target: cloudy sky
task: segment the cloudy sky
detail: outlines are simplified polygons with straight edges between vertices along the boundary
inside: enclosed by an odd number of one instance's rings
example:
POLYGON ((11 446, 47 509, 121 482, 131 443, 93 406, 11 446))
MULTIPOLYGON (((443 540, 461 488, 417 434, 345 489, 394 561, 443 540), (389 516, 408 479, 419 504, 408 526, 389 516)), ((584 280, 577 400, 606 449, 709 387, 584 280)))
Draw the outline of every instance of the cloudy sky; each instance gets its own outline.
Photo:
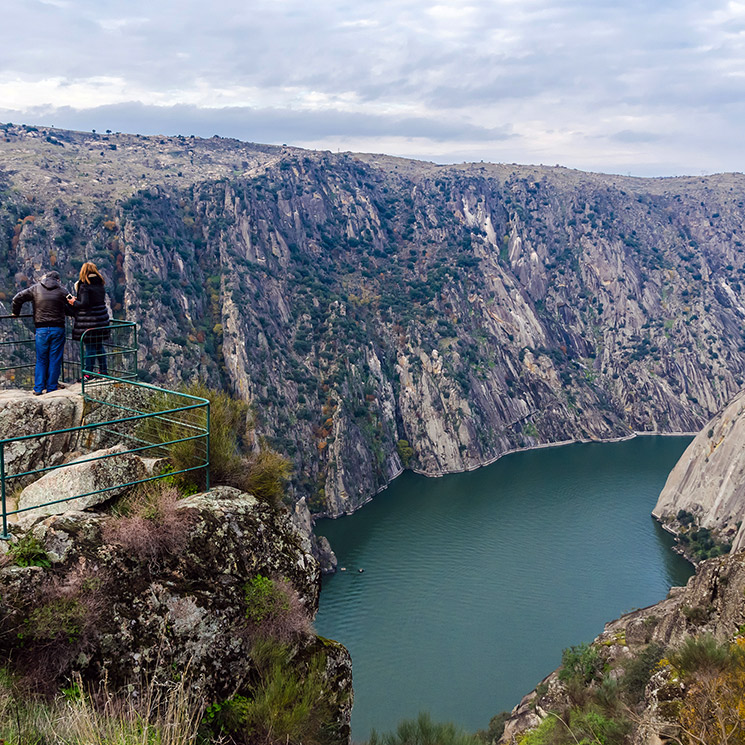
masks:
POLYGON ((638 175, 673 175, 745 170, 745 2, 706 0, 242 0, 15 0, 4 4, 0 70, 0 121, 151 134, 222 135, 258 142, 295 144, 303 147, 389 153, 443 162, 476 161, 558 164, 587 170, 638 175))

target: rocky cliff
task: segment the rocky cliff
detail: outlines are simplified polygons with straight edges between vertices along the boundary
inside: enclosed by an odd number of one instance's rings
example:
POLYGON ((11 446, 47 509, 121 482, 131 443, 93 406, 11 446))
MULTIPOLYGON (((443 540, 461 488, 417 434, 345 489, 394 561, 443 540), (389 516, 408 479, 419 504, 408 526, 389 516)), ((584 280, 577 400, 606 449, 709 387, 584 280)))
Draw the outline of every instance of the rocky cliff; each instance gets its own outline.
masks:
MULTIPOLYGON (((343 645, 315 636, 309 623, 317 608, 320 585, 320 568, 286 515, 233 488, 223 487, 179 500, 172 487, 154 487, 137 501, 123 504, 115 515, 73 511, 39 520, 26 532, 14 527, 15 537, 0 566, 0 648, 4 662, 32 688, 52 693, 78 675, 81 682, 95 686, 105 680, 110 692, 125 690, 135 697, 185 678, 199 706, 211 705, 209 719, 233 702, 255 702, 266 709, 249 720, 257 739, 234 739, 230 742, 258 741, 266 728, 267 742, 284 741, 282 718, 271 720, 274 705, 283 717, 296 717, 286 740, 347 744, 353 695, 350 657, 343 645), (279 703, 270 696, 286 689, 313 702, 311 713, 295 710, 295 699, 279 703)), ((249 727, 234 716, 232 726, 249 727)))
POLYGON ((679 534, 685 546, 690 545, 690 536, 696 536, 701 528, 706 528, 719 543, 733 544, 733 552, 745 546, 745 532, 742 528, 745 517, 745 415, 745 393, 740 393, 708 423, 690 444, 670 474, 654 508, 653 515, 671 531, 679 534))
POLYGON ((744 175, 673 179, 634 179, 553 168, 476 164, 444 166, 384 157, 258 146, 229 140, 89 134, 4 125, 0 152, 0 301, 51 264, 72 280, 83 259, 95 260, 105 273, 115 313, 139 322, 143 374, 171 385, 195 375, 232 390, 255 405, 260 432, 296 463, 295 493, 317 511, 335 515, 353 511, 406 466, 431 475, 477 467, 515 448, 555 441, 622 437, 634 431, 696 431, 738 391, 745 380, 743 273, 744 175))

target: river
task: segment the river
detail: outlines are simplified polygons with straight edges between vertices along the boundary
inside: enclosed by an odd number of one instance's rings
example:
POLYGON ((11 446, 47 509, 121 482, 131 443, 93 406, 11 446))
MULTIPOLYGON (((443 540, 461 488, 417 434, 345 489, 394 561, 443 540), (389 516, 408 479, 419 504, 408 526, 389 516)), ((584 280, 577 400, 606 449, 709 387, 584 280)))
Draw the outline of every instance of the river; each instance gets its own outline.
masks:
POLYGON ((324 579, 316 625, 318 633, 346 644, 353 658, 355 701, 352 718, 353 740, 367 740, 371 727, 384 732, 425 709, 438 721, 452 721, 471 731, 486 727, 491 716, 514 705, 560 662, 562 648, 593 639, 607 622, 632 609, 663 600, 670 586, 684 584, 692 573, 691 565, 671 551, 672 540, 649 515, 666 478, 691 437, 639 437, 625 442, 579 444, 515 453, 477 471, 431 479, 406 472, 354 516, 318 522, 315 532, 328 537, 344 570, 324 579))

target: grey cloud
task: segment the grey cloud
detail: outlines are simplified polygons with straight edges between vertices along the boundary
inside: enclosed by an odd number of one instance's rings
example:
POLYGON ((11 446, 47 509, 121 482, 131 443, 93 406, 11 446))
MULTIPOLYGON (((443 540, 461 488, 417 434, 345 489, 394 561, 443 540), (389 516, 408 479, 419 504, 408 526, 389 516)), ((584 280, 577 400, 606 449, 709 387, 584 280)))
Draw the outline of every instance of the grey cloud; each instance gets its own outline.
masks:
MULTIPOLYGON (((302 112, 285 109, 253 109, 245 107, 210 109, 181 105, 167 107, 147 106, 135 102, 79 110, 66 107, 57 109, 39 108, 32 112, 33 122, 57 127, 88 130, 94 128, 100 131, 108 129, 146 134, 193 135, 208 137, 213 134, 264 143, 291 143, 331 137, 355 138, 386 137, 425 138, 435 142, 441 142, 465 137, 473 141, 488 141, 505 140, 512 136, 506 127, 481 127, 460 122, 425 118, 370 115, 329 110, 302 112)), ((16 121, 27 119, 21 112, 0 109, 0 119, 16 121)))
POLYGON ((658 133, 650 132, 625 130, 614 133, 610 137, 610 139, 623 143, 646 143, 655 142, 661 140, 664 136, 658 133))
MULTIPOLYGON (((431 0, 324 0, 312 4, 302 0, 213 0, 209 4, 188 0, 76 0, 63 8, 28 0, 4 9, 4 26, 25 31, 6 35, 0 53, 0 72, 30 80, 57 76, 70 81, 98 75, 120 77, 132 85, 152 92, 189 91, 201 80, 213 88, 256 88, 254 107, 201 110, 190 106, 152 107, 132 103, 86 110, 29 110, 22 100, 4 103, 12 120, 44 119, 59 126, 229 136, 269 142, 288 142, 339 137, 410 137, 451 144, 447 152, 481 157, 467 143, 504 141, 513 147, 526 122, 550 121, 565 127, 576 150, 593 148, 592 164, 602 161, 604 147, 614 160, 622 147, 639 168, 646 158, 664 168, 677 168, 707 147, 713 162, 741 148, 735 135, 745 99, 745 80, 723 75, 724 66, 745 61, 730 33, 736 24, 712 21, 712 12, 727 9, 725 0, 662 0, 652 3, 635 0, 532 0, 521 3, 492 0, 470 0, 452 19, 437 20, 431 0), (418 116, 348 113, 330 110, 301 113, 292 97, 310 92, 351 96, 370 111, 426 110, 429 114, 418 116), (704 112, 714 119, 708 130, 693 139, 688 122, 704 112), (654 131, 654 122, 676 121, 680 131, 660 130, 654 131), (639 127, 617 123, 621 113, 639 119, 639 127), (715 143, 708 131, 725 132, 734 139, 715 143), (513 119, 491 125, 501 110, 510 111, 513 119), (590 139, 574 134, 591 128, 595 134, 590 139), (133 20, 104 27, 99 21, 133 20)), ((531 150, 526 139, 520 151, 527 160, 567 160, 569 150, 546 156, 544 141, 531 150)), ((617 168, 621 159, 608 162, 608 168, 617 168)))

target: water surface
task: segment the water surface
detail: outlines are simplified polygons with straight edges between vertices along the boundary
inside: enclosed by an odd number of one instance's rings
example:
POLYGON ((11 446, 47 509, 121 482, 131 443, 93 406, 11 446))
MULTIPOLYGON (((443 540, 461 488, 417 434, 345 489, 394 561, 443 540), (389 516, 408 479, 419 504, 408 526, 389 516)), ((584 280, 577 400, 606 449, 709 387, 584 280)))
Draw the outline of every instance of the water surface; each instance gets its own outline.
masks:
POLYGON ((470 730, 485 728, 491 715, 512 707, 560 662, 562 648, 591 639, 602 631, 604 623, 631 609, 663 600, 670 586, 685 584, 693 569, 670 549, 672 540, 649 515, 666 478, 691 437, 641 437, 626 442, 581 444, 517 453, 476 471, 432 480, 406 472, 360 511, 346 518, 320 521, 315 532, 328 537, 345 571, 325 578, 316 625, 319 634, 344 642, 353 656, 355 699, 352 722, 354 740, 368 739, 370 729, 387 730, 424 709, 438 720, 451 720, 470 730))

